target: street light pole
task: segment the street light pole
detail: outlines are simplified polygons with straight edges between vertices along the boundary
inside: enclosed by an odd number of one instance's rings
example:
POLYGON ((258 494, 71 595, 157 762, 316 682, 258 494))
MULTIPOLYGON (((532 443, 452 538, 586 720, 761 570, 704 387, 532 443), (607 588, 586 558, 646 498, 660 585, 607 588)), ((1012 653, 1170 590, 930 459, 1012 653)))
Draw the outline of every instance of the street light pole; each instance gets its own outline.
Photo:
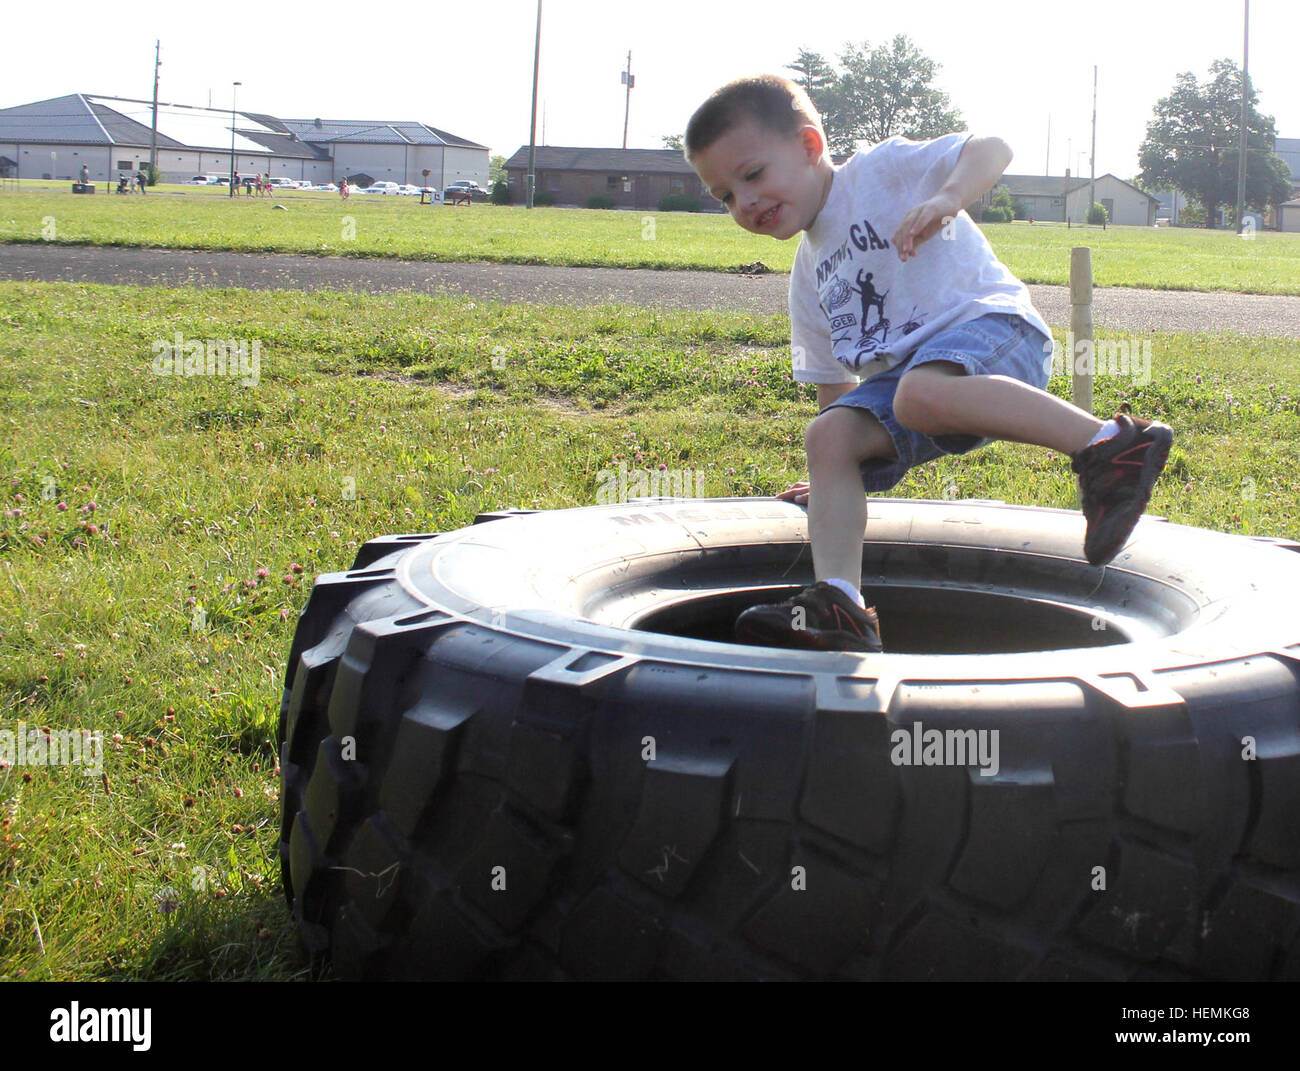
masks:
POLYGON ((634 77, 631 72, 631 53, 629 49, 627 60, 627 69, 622 76, 622 80, 626 87, 625 102, 625 120, 623 136, 623 149, 627 148, 628 123, 630 111, 630 92, 634 85, 634 77))
POLYGON ((230 169, 230 188, 229 197, 233 198, 235 194, 235 156, 235 135, 236 101, 237 88, 243 83, 236 81, 232 83, 232 110, 231 115, 232 121, 230 169))
POLYGON ((534 204, 534 194, 536 182, 535 163, 535 148, 538 82, 540 51, 540 36, 542 9, 542 0, 538 0, 533 82, 528 167, 526 178, 525 203, 526 208, 531 209, 534 204))
POLYGON ((1249 4, 1249 0, 1245 0, 1244 15, 1243 42, 1242 91, 1239 139, 1239 153, 1236 204, 1236 230, 1239 235, 1243 232, 1243 219, 1245 207, 1245 190, 1247 159, 1248 84, 1249 4))

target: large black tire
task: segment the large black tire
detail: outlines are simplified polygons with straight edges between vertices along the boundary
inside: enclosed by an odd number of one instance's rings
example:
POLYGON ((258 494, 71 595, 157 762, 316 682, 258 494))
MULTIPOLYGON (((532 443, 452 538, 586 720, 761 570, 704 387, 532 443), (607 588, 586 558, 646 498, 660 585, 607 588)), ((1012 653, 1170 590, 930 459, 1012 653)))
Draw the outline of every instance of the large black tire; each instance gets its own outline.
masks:
POLYGON ((284 887, 305 943, 350 978, 1300 979, 1300 556, 1294 546, 1143 520, 1126 550, 1104 570, 1084 563, 1078 513, 979 503, 873 499, 863 579, 881 610, 885 655, 784 651, 719 642, 736 609, 811 581, 804 510, 768 500, 654 501, 544 513, 509 511, 450 534, 389 536, 365 544, 351 572, 319 576, 292 645, 281 717, 284 887), (997 730, 999 769, 990 777, 974 765, 899 765, 891 736, 920 722, 923 730, 997 730))

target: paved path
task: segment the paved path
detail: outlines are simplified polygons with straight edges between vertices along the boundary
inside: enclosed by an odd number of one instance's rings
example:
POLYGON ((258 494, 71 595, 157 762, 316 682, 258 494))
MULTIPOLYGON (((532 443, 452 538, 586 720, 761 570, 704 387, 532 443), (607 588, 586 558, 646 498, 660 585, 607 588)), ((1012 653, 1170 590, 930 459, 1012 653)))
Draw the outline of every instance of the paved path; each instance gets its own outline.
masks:
MULTIPOLYGON (((763 314, 786 310, 788 275, 745 276, 713 272, 426 262, 414 261, 29 244, 0 244, 0 278, 152 285, 232 286, 259 289, 356 289, 371 292, 408 291, 455 293, 498 300, 573 304, 620 302, 674 309, 737 309, 763 314)), ((1094 291, 1094 319, 1099 328, 1123 331, 1208 331, 1300 338, 1300 297, 1133 289, 1114 287, 1094 291)), ((1035 305, 1050 324, 1065 327, 1069 319, 1067 286, 1030 286, 1035 305)))

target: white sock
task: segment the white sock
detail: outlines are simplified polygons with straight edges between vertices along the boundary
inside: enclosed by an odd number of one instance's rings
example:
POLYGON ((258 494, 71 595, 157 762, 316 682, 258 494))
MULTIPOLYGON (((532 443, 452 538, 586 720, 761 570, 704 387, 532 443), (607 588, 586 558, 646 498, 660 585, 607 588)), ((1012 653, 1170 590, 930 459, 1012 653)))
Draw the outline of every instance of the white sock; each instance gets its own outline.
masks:
POLYGON ((1090 446, 1098 442, 1109 438, 1117 434, 1120 429, 1117 421, 1112 418, 1103 424, 1096 434, 1085 446, 1090 446))
POLYGON ((832 585, 846 594, 846 595, 855 600, 860 607, 865 609, 865 600, 861 592, 847 581, 839 578, 827 578, 826 583, 832 585))

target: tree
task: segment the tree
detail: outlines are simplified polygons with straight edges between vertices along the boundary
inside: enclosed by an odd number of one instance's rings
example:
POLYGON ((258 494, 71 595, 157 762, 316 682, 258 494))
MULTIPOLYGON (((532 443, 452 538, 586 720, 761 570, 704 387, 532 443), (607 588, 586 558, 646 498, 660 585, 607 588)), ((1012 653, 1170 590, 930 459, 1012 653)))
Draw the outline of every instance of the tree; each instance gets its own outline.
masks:
POLYGON ((662 135, 662 141, 664 149, 673 149, 679 151, 684 151, 684 136, 680 134, 662 135))
POLYGON ((896 134, 922 141, 963 128, 964 122, 946 94, 930 85, 940 66, 923 54, 907 36, 899 34, 889 43, 872 49, 867 41, 858 46, 848 43, 838 59, 842 69, 838 74, 820 55, 803 49, 788 67, 799 74, 798 82, 804 87, 820 113, 831 150, 842 155, 854 152, 859 141, 880 142, 896 134))
MULTIPOLYGON (((1242 72, 1234 62, 1222 58, 1210 65, 1211 78, 1202 86, 1191 71, 1178 74, 1173 92, 1157 103, 1140 150, 1141 181, 1146 188, 1175 187, 1204 207, 1207 227, 1214 225, 1220 205, 1235 205, 1238 173, 1242 72)), ((1246 205, 1260 207, 1279 204, 1290 196, 1289 169, 1272 151, 1275 137, 1274 117, 1261 115, 1256 108, 1257 96, 1252 85, 1248 85, 1246 205)))
POLYGON ((820 115, 829 146, 836 152, 841 151, 837 147, 843 140, 840 136, 839 75, 831 64, 819 53, 801 48, 795 60, 786 65, 799 76, 795 80, 806 92, 820 115))
POLYGON ((800 76, 795 80, 815 101, 818 96, 834 89, 838 76, 832 65, 828 63, 821 54, 801 48, 795 60, 786 66, 800 76))
POLYGON ((489 187, 494 186, 497 181, 505 177, 505 168, 506 158, 502 155, 492 155, 489 160, 489 168, 488 181, 489 187))
POLYGON ((1016 216, 1015 208, 1008 187, 1003 184, 999 184, 993 189, 990 205, 984 209, 982 216, 984 222, 1011 222, 1016 216))

